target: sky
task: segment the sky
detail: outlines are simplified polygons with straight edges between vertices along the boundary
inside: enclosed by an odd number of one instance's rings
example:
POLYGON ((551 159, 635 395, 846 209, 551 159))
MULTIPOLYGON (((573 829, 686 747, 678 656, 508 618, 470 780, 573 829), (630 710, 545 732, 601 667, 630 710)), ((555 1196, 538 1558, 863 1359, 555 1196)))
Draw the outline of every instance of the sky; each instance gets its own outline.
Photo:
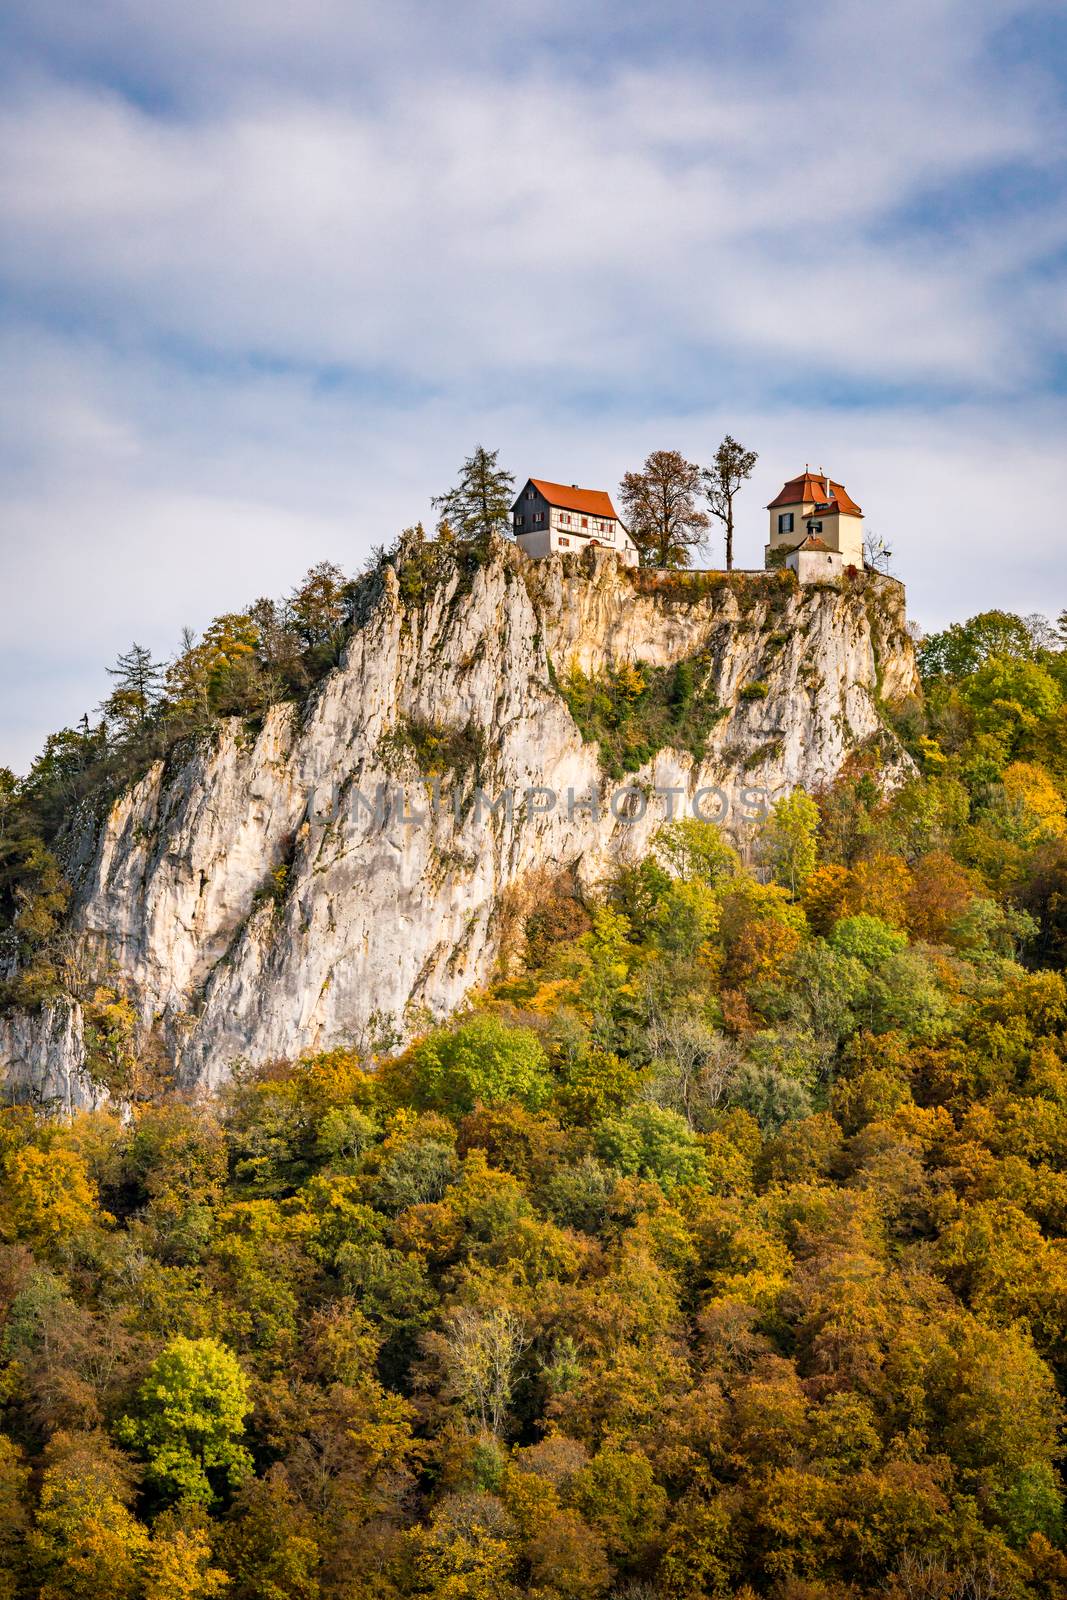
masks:
POLYGON ((48 732, 91 712, 109 689, 105 667, 135 639, 163 657, 216 614, 289 589, 319 559, 358 571, 370 550, 421 518, 478 442, 514 472, 611 489, 653 449, 671 448, 706 463, 727 430, 760 455, 739 503, 738 565, 761 564, 768 500, 808 462, 842 481, 891 550, 914 619, 928 630, 993 606, 1055 615, 1067 605, 1063 480, 1067 472, 1067 5, 989 0, 507 0, 375 0, 4 0, 0 33, 0 761, 24 772, 48 732))

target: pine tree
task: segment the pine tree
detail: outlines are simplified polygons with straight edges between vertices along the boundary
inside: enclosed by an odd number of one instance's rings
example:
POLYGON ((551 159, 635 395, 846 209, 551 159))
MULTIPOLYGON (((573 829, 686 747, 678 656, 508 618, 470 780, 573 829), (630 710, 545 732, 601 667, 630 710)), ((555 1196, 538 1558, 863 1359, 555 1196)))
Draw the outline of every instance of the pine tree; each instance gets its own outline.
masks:
POLYGON ((734 499, 742 483, 750 477, 758 457, 756 452, 747 450, 728 434, 718 448, 712 467, 704 471, 705 493, 711 514, 723 524, 725 532, 727 572, 733 569, 734 499))
POLYGON ((107 669, 109 675, 117 680, 115 687, 102 708, 109 720, 117 723, 127 732, 143 729, 159 700, 163 669, 162 665, 156 662, 148 649, 134 642, 129 651, 120 654, 114 667, 107 669))
POLYGON ((470 539, 487 536, 508 526, 514 494, 514 475, 497 466, 499 451, 489 451, 479 445, 462 466, 458 485, 443 495, 433 498, 432 505, 440 510, 439 526, 446 523, 457 537, 470 539))

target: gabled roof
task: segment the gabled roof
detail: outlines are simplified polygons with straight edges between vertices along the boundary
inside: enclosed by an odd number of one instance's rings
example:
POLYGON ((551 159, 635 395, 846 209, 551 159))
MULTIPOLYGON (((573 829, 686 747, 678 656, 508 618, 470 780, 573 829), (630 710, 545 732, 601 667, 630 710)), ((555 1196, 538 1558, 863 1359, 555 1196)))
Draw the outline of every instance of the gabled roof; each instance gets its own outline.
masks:
POLYGON ((847 493, 842 485, 827 479, 825 475, 805 469, 804 473, 787 482, 776 498, 769 503, 767 509, 813 502, 822 508, 822 514, 832 514, 836 512, 862 516, 860 508, 847 493), (830 498, 827 502, 826 486, 829 481, 830 498))
MULTIPOLYGON (((560 509, 571 510, 601 518, 619 520, 608 492, 586 489, 532 478, 527 481, 539 492, 549 505, 560 509)), ((521 492, 515 505, 521 501, 521 492)))

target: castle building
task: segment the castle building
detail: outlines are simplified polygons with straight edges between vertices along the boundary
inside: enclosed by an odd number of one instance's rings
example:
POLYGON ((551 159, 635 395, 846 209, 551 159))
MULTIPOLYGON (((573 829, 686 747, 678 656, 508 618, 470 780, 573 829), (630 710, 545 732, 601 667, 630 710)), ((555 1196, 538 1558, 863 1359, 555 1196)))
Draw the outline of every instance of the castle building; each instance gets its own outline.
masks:
POLYGON ((517 544, 528 555, 539 558, 556 552, 577 553, 594 545, 616 551, 628 567, 639 565, 639 554, 617 514, 608 492, 529 478, 512 507, 513 531, 517 544))
POLYGON ((863 539, 863 513, 841 484, 835 482, 821 471, 816 473, 806 466, 804 472, 786 483, 767 508, 770 516, 769 542, 765 549, 765 563, 768 567, 780 564, 784 556, 785 564, 795 571, 802 582, 841 575, 850 566, 862 571, 864 564, 863 539))

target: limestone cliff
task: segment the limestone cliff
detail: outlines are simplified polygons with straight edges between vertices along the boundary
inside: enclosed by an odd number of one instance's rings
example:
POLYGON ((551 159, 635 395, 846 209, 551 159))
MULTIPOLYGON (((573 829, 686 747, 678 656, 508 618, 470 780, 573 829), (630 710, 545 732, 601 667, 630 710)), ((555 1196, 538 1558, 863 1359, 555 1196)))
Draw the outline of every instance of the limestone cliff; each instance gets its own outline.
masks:
MULTIPOLYGON (((699 789, 719 785, 730 803, 725 825, 741 842, 763 792, 825 784, 860 745, 878 739, 887 782, 905 773, 908 761, 883 725, 880 706, 918 690, 899 584, 871 577, 852 585, 799 589, 790 574, 685 577, 626 572, 609 555, 530 562, 503 540, 474 571, 440 553, 431 582, 388 567, 366 581, 343 661, 303 707, 277 705, 254 734, 234 720, 180 759, 157 764, 95 827, 68 842, 68 865, 76 887, 69 936, 83 974, 118 978, 172 1056, 182 1083, 213 1088, 239 1059, 258 1061, 367 1038, 391 1025, 400 1034, 413 1010, 443 1016, 489 976, 498 953, 503 896, 535 869, 570 870, 591 887, 618 861, 642 854, 670 804, 687 804, 699 789), (635 790, 611 807, 596 744, 584 741, 558 685, 575 666, 592 675, 627 661, 662 667, 693 658, 721 710, 698 763, 690 752, 663 748, 628 782, 635 790), (431 805, 419 773, 442 771, 439 805, 431 805), (578 803, 595 785, 605 792, 598 814, 578 803), (382 803, 400 784, 407 790, 407 811, 382 803), (473 806, 477 786, 499 806, 473 806)), ((95 1093, 83 1072, 82 1015, 74 995, 68 1004, 0 1021, 0 1055, 13 1090, 74 1103, 95 1093)))

